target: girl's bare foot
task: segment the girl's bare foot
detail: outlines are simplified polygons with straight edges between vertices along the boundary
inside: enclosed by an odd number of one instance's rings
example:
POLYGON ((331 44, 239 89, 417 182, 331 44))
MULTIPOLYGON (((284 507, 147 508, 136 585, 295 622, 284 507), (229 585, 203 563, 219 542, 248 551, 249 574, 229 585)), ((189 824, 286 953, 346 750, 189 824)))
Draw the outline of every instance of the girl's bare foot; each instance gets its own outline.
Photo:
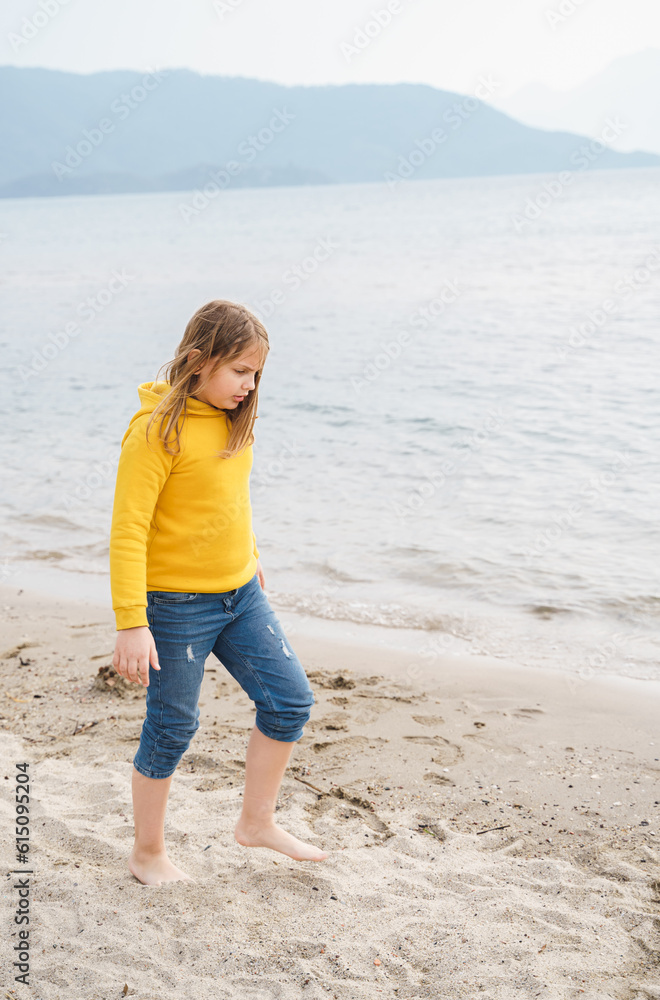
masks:
POLYGON ((327 853, 309 844, 305 843, 288 833, 272 821, 261 826, 249 826, 239 820, 234 831, 235 840, 243 846, 254 847, 266 847, 284 854, 295 860, 303 860, 320 861, 328 857, 327 853))
POLYGON ((134 847, 128 859, 129 870, 143 885, 159 885, 166 882, 177 881, 195 881, 170 861, 165 851, 154 854, 139 853, 134 847))

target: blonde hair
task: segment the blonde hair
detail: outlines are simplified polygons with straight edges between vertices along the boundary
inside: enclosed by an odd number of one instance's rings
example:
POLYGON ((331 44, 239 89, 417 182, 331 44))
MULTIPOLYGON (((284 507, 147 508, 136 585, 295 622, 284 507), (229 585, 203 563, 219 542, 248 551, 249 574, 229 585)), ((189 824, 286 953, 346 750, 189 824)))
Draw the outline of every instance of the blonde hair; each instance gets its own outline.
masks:
POLYGON ((160 417, 158 435, 168 453, 174 455, 180 452, 180 435, 186 415, 186 399, 204 388, 195 372, 211 359, 215 362, 209 377, 221 366, 237 358, 251 348, 258 349, 260 353, 259 369, 255 375, 255 387, 235 409, 224 411, 230 423, 230 435, 225 449, 217 454, 219 458, 231 458, 254 442, 253 426, 257 418, 258 392, 262 369, 270 349, 267 332, 262 323, 243 305, 224 300, 214 300, 199 308, 188 322, 174 358, 162 365, 156 376, 164 370, 165 380, 172 386, 160 403, 155 407, 146 429, 147 441, 150 427, 156 418, 160 417), (188 355, 192 349, 200 350, 200 354, 188 361, 188 355), (174 441, 169 441, 173 433, 174 441))

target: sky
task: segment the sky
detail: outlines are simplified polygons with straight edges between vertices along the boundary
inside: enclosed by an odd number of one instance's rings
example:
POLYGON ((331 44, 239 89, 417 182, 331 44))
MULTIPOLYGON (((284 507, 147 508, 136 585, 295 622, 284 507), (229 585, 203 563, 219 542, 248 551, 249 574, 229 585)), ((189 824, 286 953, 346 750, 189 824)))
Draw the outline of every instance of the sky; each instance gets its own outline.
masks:
POLYGON ((0 65, 37 66, 87 73, 103 69, 189 68, 204 74, 248 77, 288 84, 396 83, 414 82, 463 93, 472 93, 481 78, 490 75, 502 98, 533 82, 542 82, 558 90, 570 89, 606 67, 613 59, 649 48, 660 48, 660 3, 656 0, 433 0, 129 0, 15 0, 0 12, 0 65))

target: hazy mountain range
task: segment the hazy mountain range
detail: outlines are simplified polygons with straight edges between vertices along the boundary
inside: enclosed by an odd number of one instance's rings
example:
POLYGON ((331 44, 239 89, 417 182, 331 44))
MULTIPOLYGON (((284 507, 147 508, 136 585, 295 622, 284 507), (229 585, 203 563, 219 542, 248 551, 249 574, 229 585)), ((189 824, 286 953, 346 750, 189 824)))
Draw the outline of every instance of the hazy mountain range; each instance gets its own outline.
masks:
MULTIPOLYGON (((421 84, 359 84, 293 87, 241 77, 204 76, 181 68, 150 75, 132 71, 109 71, 83 75, 44 69, 0 67, 0 122, 3 141, 0 156, 0 197, 195 189, 214 184, 221 187, 384 181, 394 184, 409 179, 554 172, 588 166, 596 169, 659 166, 660 157, 646 152, 621 153, 606 149, 579 161, 587 139, 567 131, 547 131, 525 125, 471 95, 456 94, 421 84)), ((487 100, 490 86, 485 78, 477 92, 487 100)))
POLYGON ((618 118, 625 126, 620 136, 611 143, 613 147, 621 151, 644 150, 660 155, 660 51, 652 48, 636 54, 616 59, 601 72, 580 85, 568 91, 557 91, 538 83, 532 84, 501 100, 494 97, 490 103, 528 125, 548 129, 563 129, 597 137, 607 117, 618 118))

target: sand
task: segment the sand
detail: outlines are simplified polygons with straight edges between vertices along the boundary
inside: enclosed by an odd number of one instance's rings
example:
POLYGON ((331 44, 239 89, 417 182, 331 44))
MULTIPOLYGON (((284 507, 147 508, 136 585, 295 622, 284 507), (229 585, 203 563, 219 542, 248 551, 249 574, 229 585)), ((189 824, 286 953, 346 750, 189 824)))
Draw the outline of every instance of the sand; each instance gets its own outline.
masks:
POLYGON ((326 622, 322 634, 295 624, 295 615, 279 614, 318 699, 283 781, 276 818, 286 829, 330 852, 325 862, 296 862, 269 850, 240 847, 232 837, 242 795, 245 745, 255 716, 252 703, 215 658, 209 657, 201 702, 201 727, 173 779, 165 830, 170 857, 197 881, 145 888, 125 867, 133 836, 130 777, 144 710, 144 689, 123 683, 107 687, 115 635, 112 609, 80 601, 73 603, 5 586, 0 589, 2 699, 0 713, 2 857, 6 873, 18 868, 13 849, 15 764, 28 761, 31 777, 31 987, 13 982, 16 892, 8 875, 4 893, 1 996, 65 1000, 228 998, 493 998, 660 998, 660 740, 658 687, 651 683, 517 667, 503 659, 449 654, 415 670, 408 650, 386 647, 387 631, 326 622))

